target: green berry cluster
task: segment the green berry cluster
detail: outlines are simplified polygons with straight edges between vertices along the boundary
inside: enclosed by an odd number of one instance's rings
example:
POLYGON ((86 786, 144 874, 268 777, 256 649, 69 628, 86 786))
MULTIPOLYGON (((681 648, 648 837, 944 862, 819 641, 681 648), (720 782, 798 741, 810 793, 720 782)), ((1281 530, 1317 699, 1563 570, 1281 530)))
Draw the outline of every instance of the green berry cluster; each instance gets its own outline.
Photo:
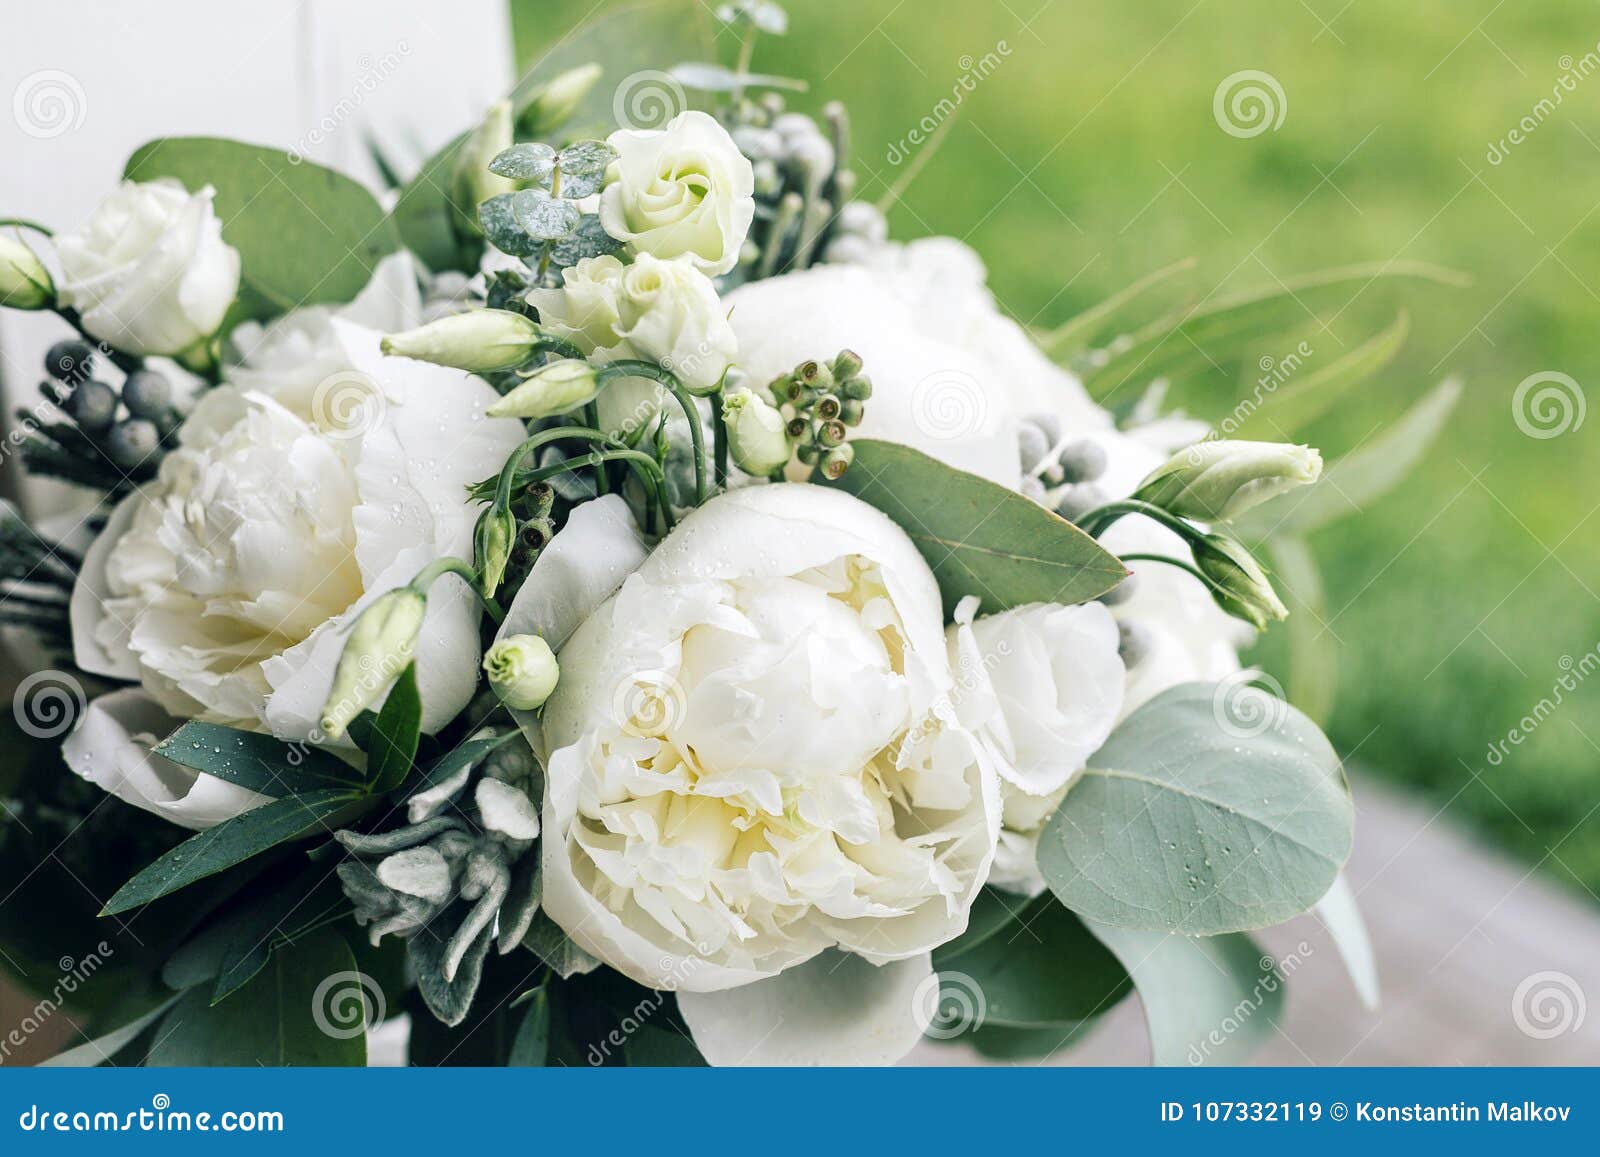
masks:
POLYGON ((855 454, 847 442, 848 430, 859 425, 872 390, 870 381, 862 372, 863 360, 851 350, 841 351, 829 364, 811 360, 801 363, 790 373, 774 381, 769 387, 787 420, 786 432, 794 443, 800 462, 818 468, 826 478, 837 479, 849 466, 855 454))

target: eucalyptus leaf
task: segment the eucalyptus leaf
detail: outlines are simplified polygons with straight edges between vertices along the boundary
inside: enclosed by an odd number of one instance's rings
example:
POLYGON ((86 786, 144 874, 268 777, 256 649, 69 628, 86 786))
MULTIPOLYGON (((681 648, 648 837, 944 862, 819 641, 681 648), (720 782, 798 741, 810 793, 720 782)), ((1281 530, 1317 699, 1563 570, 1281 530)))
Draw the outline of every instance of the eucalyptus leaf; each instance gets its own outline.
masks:
POLYGON ((517 180, 524 180, 546 183, 555 164, 556 152, 551 146, 540 142, 525 142, 516 144, 498 154, 488 165, 490 171, 500 176, 517 180))
POLYGON ((1338 757, 1315 724, 1289 704, 1238 681, 1174 686, 1135 711, 1097 752, 1044 829, 1038 848, 1038 866, 1054 893, 1080 916, 1117 927, 1209 935, 1274 925, 1308 910, 1325 894, 1350 853, 1355 816, 1338 757))
POLYGON ((231 867, 280 844, 320 830, 328 834, 337 826, 334 818, 362 800, 352 789, 326 788, 264 804, 191 837, 147 866, 121 887, 105 905, 102 915, 115 915, 150 902, 231 867))
POLYGON ((1380 986, 1373 949, 1353 891, 1343 873, 1318 903, 1315 910, 1317 916, 1332 937, 1358 995, 1367 1009, 1375 1012, 1380 1002, 1380 986))
POLYGON ((932 957, 935 968, 941 967, 981 944, 1021 918, 1029 903, 1030 898, 986 885, 980 892, 969 909, 966 929, 958 936, 933 950, 932 957))
POLYGON ((837 481, 826 483, 850 493, 882 511, 911 537, 938 580, 947 616, 966 595, 978 596, 989 614, 1036 602, 1072 604, 1088 601, 1114 587, 1128 575, 1124 565, 1076 526, 1027 498, 980 477, 956 470, 916 450, 892 442, 853 439, 854 463, 837 481))
POLYGON ((322 929, 275 955, 270 965, 242 988, 214 1006, 203 989, 191 989, 164 1018, 146 1063, 152 1066, 363 1066, 366 1062, 365 1023, 346 1025, 339 1013, 349 1006, 333 1004, 362 979, 347 943, 331 929, 322 929))
POLYGON ((374 724, 367 748, 367 781, 374 794, 383 794, 399 787, 412 772, 420 737, 422 705, 416 679, 415 666, 413 662, 404 669, 389 692, 374 724))
POLYGON ((179 764, 217 777, 264 795, 280 798, 332 786, 358 786, 360 774, 331 753, 303 744, 290 745, 260 732, 248 732, 213 723, 188 721, 152 751, 179 764))
POLYGON ((457 205, 450 195, 454 185, 453 177, 461 148, 468 136, 463 133, 451 141, 426 161, 415 177, 401 189, 391 212, 394 227, 405 245, 433 272, 455 271, 476 274, 483 247, 473 205, 457 205))
POLYGON ((582 140, 563 148, 559 155, 561 181, 560 197, 570 200, 580 200, 596 193, 604 186, 608 167, 617 157, 616 150, 601 140, 582 140))
POLYGON ((1084 927, 1082 921, 1047 892, 1031 900, 1015 922, 941 966, 941 1009, 952 1009, 956 1018, 970 1020, 973 1025, 1022 1027, 1067 1026, 1096 1017, 1113 1006, 1129 991, 1129 980, 1121 964, 1084 927))
POLYGON ((599 216, 595 214, 586 214, 581 219, 576 230, 569 236, 554 243, 549 251, 552 265, 558 268, 565 268, 585 258, 617 253, 623 248, 623 243, 606 232, 599 216))
POLYGON ((380 259, 399 247, 399 234, 377 200, 360 183, 313 162, 293 159, 282 151, 219 138, 175 137, 156 139, 139 148, 126 163, 125 176, 137 182, 172 177, 194 192, 210 184, 216 191, 215 210, 222 224, 222 238, 239 251, 241 262, 240 296, 231 317, 269 318, 301 306, 322 303, 340 304, 353 300, 367 284, 380 259))
POLYGON ((1272 961, 1251 938, 1241 933, 1202 938, 1085 923, 1122 962, 1139 993, 1151 1039, 1153 1059, 1158 1066, 1240 1064, 1271 1034, 1284 1004, 1283 981, 1272 961))
POLYGON ((544 189, 524 189, 509 195, 511 212, 518 226, 529 236, 541 241, 553 241, 568 236, 578 225, 581 214, 576 207, 564 199, 554 198, 544 189))
POLYGON ((981 1055, 992 1060, 1037 1062, 1048 1059, 1077 1042, 1099 1019, 1095 1019, 1068 1025, 1054 1025, 1047 1027, 1022 1028, 999 1025, 985 1025, 955 1039, 968 1043, 981 1055))
POLYGON ((488 199, 478 206, 478 219, 484 234, 491 244, 506 254, 521 257, 532 256, 540 251, 542 243, 528 234, 519 223, 512 209, 514 194, 504 193, 488 199))

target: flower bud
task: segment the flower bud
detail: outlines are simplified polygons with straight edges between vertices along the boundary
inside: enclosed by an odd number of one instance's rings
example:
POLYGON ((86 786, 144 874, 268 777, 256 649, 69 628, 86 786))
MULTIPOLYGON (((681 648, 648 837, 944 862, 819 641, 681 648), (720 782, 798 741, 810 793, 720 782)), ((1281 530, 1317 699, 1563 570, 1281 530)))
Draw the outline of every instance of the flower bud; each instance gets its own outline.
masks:
POLYGON ((1265 629, 1269 622, 1286 618, 1289 612, 1278 597, 1265 573, 1248 549, 1236 540, 1219 535, 1205 535, 1194 542, 1192 548, 1197 566, 1211 583, 1213 598, 1224 611, 1253 625, 1258 629, 1265 629))
POLYGON ((561 73, 539 89, 521 115, 520 122, 528 135, 537 135, 559 125, 570 117, 601 76, 602 68, 597 64, 591 63, 561 73))
POLYGON ((478 373, 511 369, 528 359, 540 334, 537 324, 522 314, 506 310, 481 309, 447 316, 413 330, 387 335, 382 339, 381 348, 385 354, 406 357, 478 373))
POLYGON ((493 689, 503 703, 515 710, 530 711, 541 707, 556 687, 559 677, 559 666, 556 658, 546 641, 537 635, 515 634, 495 642, 484 655, 483 668, 493 689))
POLYGON ((349 723, 379 698, 381 693, 410 663, 426 610, 426 597, 411 587, 400 587, 379 596, 362 611, 351 630, 342 653, 321 715, 320 728, 327 738, 336 739, 343 735, 349 723))
POLYGON ((36 310, 48 307, 55 301, 55 287, 50 275, 31 248, 14 237, 0 235, 0 305, 21 310, 36 310))
POLYGON ((787 465, 793 450, 785 428, 786 423, 780 412, 751 391, 745 390, 725 395, 721 414, 727 430, 732 458, 742 471, 755 476, 767 476, 787 465))
POLYGON ((567 359, 551 363, 533 372, 524 381, 486 411, 490 417, 542 418, 569 412, 592 401, 599 390, 594 368, 583 359, 567 359))
POLYGON ((515 191, 518 183, 490 172, 488 168, 490 162, 513 143, 512 110, 510 101, 502 100, 491 107, 482 122, 466 136, 458 150, 452 178, 453 199, 462 212, 451 218, 481 233, 475 209, 478 205, 494 196, 515 191))
POLYGON ((1157 505, 1180 517, 1219 522, 1235 518, 1251 508, 1297 486, 1312 483, 1321 475, 1322 461, 1317 449, 1292 444, 1223 440, 1200 442, 1179 452, 1145 479, 1133 497, 1157 505))
POLYGON ((490 505, 479 518, 474 535, 475 559, 480 577, 480 591, 486 598, 492 598, 504 575, 517 529, 517 521, 511 510, 490 505))

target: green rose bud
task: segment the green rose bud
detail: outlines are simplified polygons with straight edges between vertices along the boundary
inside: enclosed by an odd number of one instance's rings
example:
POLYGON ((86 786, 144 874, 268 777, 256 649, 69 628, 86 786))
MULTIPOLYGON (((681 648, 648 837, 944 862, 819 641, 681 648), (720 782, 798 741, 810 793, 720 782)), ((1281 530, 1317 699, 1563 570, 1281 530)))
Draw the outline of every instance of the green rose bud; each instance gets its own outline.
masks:
POLYGON ((541 418, 567 413, 592 401, 599 390, 595 369, 586 361, 579 359, 565 359, 542 367, 528 376, 525 381, 485 411, 492 417, 541 418))
POLYGON ((1212 585, 1213 598, 1224 611, 1253 625, 1258 629, 1265 629, 1269 622, 1286 618, 1289 612, 1278 597, 1265 573, 1248 549, 1236 540, 1219 535, 1204 535, 1192 544, 1196 564, 1212 585))
POLYGON ((336 739, 343 735, 349 723, 363 710, 371 706, 410 663, 426 610, 426 597, 411 587, 400 587, 379 596, 362 611, 351 630, 337 667, 319 724, 326 738, 336 739))
POLYGON ((503 578, 517 531, 517 521, 511 510, 490 505, 483 512, 476 525, 474 539, 476 564, 480 575, 480 590, 485 597, 492 598, 503 578))
POLYGON ((728 434, 728 444, 734 462, 746 473, 757 476, 767 476, 787 465, 792 452, 792 445, 787 434, 784 415, 749 389, 725 395, 721 414, 728 434))
POLYGON ((477 219, 476 207, 488 198, 517 190, 517 182, 490 172, 487 165, 513 143, 512 112, 511 102, 502 100, 491 107, 485 118, 463 141, 458 151, 452 178, 452 199, 463 212, 452 216, 452 220, 467 226, 476 235, 482 235, 477 219))
POLYGON ((520 313, 506 310, 481 309, 445 317, 413 330, 384 336, 381 343, 382 352, 389 355, 402 356, 477 373, 514 369, 530 356, 541 333, 536 324, 520 313))
POLYGON ((14 237, 0 235, 0 305, 22 310, 36 310, 48 307, 56 300, 55 287, 48 272, 31 248, 14 237))
POLYGON ((491 686, 502 702, 514 710, 531 711, 543 705, 553 691, 559 679, 559 667, 556 657, 544 639, 536 635, 514 634, 498 641, 490 647, 483 660, 483 667, 491 686))
POLYGON ((1317 481, 1323 465, 1318 450, 1291 444, 1224 440, 1210 440, 1180 451, 1143 481, 1133 497, 1161 507, 1178 516, 1210 522, 1225 522, 1292 488, 1317 481))
POLYGON ((562 72, 538 90, 520 116, 520 125, 528 135, 537 135, 559 125, 570 117, 601 76, 602 67, 593 63, 562 72))

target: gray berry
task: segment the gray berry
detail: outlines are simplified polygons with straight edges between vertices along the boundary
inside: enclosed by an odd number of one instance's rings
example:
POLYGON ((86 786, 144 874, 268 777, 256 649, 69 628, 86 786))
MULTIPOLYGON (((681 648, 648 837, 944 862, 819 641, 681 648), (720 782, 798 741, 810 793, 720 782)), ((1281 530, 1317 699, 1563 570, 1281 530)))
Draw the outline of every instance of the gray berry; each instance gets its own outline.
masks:
POLYGON ((159 432, 154 422, 141 418, 131 418, 118 423, 111 431, 107 441, 107 451, 116 464, 127 469, 136 467, 145 461, 159 447, 159 432))
POLYGON ((115 391, 106 383, 94 380, 83 383, 76 389, 69 401, 71 415, 81 429, 92 434, 108 429, 115 419, 118 401, 115 391))
POLYGON ((1023 420, 1037 427, 1042 431, 1050 446, 1054 446, 1061 440, 1063 433, 1062 425, 1059 416, 1051 412, 1046 411, 1026 415, 1023 420))
POLYGON ((139 370, 130 374, 123 384, 122 399, 130 413, 135 417, 158 420, 172 407, 172 389, 168 380, 160 374, 149 370, 139 370))
POLYGON ((1019 463, 1023 472, 1031 472, 1049 451, 1050 444, 1044 431, 1038 426, 1025 420, 1018 426, 1019 463))
POLYGON ((1097 443, 1087 440, 1083 440, 1068 445, 1062 452, 1059 459, 1065 480, 1078 483, 1089 482, 1099 478, 1104 474, 1107 466, 1107 456, 1104 448, 1097 443))
POLYGON ((1119 653, 1126 667, 1136 666, 1150 653, 1153 641, 1148 626, 1135 622, 1119 622, 1119 653))
POLYGON ((1108 606, 1116 606, 1127 602, 1137 592, 1138 584, 1138 574, 1131 574, 1115 587, 1099 596, 1098 601, 1108 606))
POLYGON ((46 372, 58 380, 71 384, 83 381, 92 369, 94 347, 82 339, 66 339, 52 344, 46 355, 45 364, 46 372))
POLYGON ((1106 503, 1107 497, 1100 487, 1091 483, 1066 486, 1058 500, 1056 512, 1069 520, 1074 520, 1106 503))

